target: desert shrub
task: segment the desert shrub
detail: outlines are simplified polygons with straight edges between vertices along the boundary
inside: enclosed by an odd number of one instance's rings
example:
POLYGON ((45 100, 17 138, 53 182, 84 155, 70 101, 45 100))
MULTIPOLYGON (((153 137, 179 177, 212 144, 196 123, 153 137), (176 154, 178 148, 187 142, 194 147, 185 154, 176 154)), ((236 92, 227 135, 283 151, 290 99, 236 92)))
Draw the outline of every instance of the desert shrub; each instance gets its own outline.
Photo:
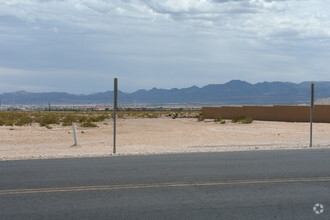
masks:
POLYGON ((129 112, 125 112, 125 114, 124 112, 125 118, 130 118, 132 115, 133 114, 129 112))
POLYGON ((195 112, 192 112, 190 113, 192 118, 195 118, 199 116, 200 115, 201 115, 203 114, 199 111, 195 112))
POLYGON ((242 116, 238 116, 232 119, 232 122, 235 123, 236 123, 245 118, 245 116, 241 115, 242 116))
POLYGON ((32 117, 30 113, 26 113, 26 112, 24 113, 12 113, 14 117, 14 125, 19 126, 30 125, 34 122, 33 121, 32 117))
POLYGON ((16 119, 15 115, 18 113, 14 112, 1 112, 0 117, 1 122, 0 122, 2 125, 9 126, 13 126, 15 122, 15 117, 16 119))
POLYGON ((75 122, 79 122, 79 118, 81 121, 81 117, 79 115, 75 114, 66 114, 62 119, 62 125, 65 126, 73 126, 71 125, 75 122))
POLYGON ((6 120, 7 122, 5 115, 4 114, 0 114, 0 126, 2 126, 6 125, 6 120))
POLYGON ((77 119, 79 123, 82 123, 88 120, 88 117, 83 115, 78 116, 78 119, 77 119))
POLYGON ((139 112, 133 112, 129 115, 131 115, 131 117, 136 118, 144 118, 144 114, 139 112))
POLYGON ((4 126, 2 125, 9 126, 14 126, 12 125, 21 126, 31 124, 32 124, 33 120, 31 115, 29 114, 31 113, 21 112, 1 112, 0 115, 0 126, 4 126))
POLYGON ((7 126, 14 126, 14 122, 12 121, 6 121, 4 125, 7 126))
POLYGON ((168 112, 164 113, 166 116, 167 117, 171 117, 173 119, 177 118, 179 115, 178 113, 174 112, 168 112))
POLYGON ((204 121, 205 118, 204 117, 202 113, 197 116, 197 121, 204 121))
POLYGON ((105 119, 103 120, 110 119, 111 118, 111 114, 107 113, 106 114, 102 114, 102 117, 105 119))
POLYGON ((21 117, 17 118, 15 121, 14 125, 18 126, 31 125, 33 123, 33 119, 28 115, 21 115, 21 117))
POLYGON ((110 118, 110 116, 106 114, 101 114, 103 115, 92 116, 88 117, 88 119, 84 121, 97 122, 101 122, 109 118, 110 118))
POLYGON ((101 120, 97 117, 99 116, 88 116, 86 120, 84 122, 83 120, 83 124, 85 122, 98 122, 101 120))
POLYGON ((143 118, 147 118, 148 117, 148 113, 147 113, 143 112, 145 113, 140 113, 138 116, 139 119, 140 117, 143 118))
POLYGON ((157 113, 150 113, 146 116, 149 118, 158 118, 160 115, 157 113))
POLYGON ((14 121, 12 120, 7 120, 1 119, 0 122, 0 126, 13 126, 14 125, 14 121))
POLYGON ((253 119, 249 117, 247 117, 241 121, 243 124, 251 124, 253 121, 253 119))
POLYGON ((48 129, 52 129, 52 127, 48 125, 46 125, 47 130, 48 129))
POLYGON ((97 125, 89 121, 87 122, 85 122, 80 125, 83 127, 97 127, 97 125))
POLYGON ((43 127, 48 125, 51 124, 60 124, 60 119, 59 115, 52 113, 47 113, 40 115, 40 117, 35 118, 35 121, 39 123, 39 125, 43 127))
POLYGON ((245 115, 241 115, 232 119, 232 122, 235 123, 239 122, 245 124, 249 124, 253 122, 253 119, 249 117, 243 116, 245 115))
POLYGON ((216 117, 215 116, 214 122, 221 122, 222 121, 222 117, 220 115, 216 117))

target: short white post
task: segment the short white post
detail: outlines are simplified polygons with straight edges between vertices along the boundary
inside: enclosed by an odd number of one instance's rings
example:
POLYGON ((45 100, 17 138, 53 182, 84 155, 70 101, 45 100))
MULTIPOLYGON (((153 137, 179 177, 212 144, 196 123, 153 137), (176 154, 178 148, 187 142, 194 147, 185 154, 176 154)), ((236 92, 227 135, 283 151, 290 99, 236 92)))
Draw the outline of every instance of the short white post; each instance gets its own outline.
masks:
POLYGON ((72 146, 78 146, 78 143, 76 130, 76 126, 73 122, 72 128, 73 128, 74 141, 74 145, 72 146))

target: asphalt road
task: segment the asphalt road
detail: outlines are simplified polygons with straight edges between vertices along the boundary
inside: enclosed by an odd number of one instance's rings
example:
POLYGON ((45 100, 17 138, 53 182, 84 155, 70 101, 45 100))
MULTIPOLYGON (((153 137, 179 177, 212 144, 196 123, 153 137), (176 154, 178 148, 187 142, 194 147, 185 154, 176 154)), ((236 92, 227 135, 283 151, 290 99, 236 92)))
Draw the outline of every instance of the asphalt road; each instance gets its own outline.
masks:
POLYGON ((295 151, 267 151, 187 154, 144 156, 125 156, 102 158, 68 159, 17 161, 6 161, 0 162, 0 219, 330 219, 330 150, 297 150, 295 151), (316 210, 322 214, 316 214, 312 208, 318 203, 323 205, 323 214, 319 206, 316 210))

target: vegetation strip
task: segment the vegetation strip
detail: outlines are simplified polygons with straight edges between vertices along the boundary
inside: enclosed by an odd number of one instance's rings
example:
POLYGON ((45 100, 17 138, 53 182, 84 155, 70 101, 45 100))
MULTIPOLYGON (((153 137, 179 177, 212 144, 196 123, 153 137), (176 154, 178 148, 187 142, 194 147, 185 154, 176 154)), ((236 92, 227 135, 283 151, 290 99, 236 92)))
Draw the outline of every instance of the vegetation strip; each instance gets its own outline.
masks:
MULTIPOLYGON (((53 128, 49 125, 55 125, 70 126, 74 123, 79 123, 83 127, 97 127, 97 122, 102 122, 108 119, 113 119, 113 113, 109 112, 43 112, 4 112, 0 111, 0 126, 28 126, 37 123, 42 127, 50 129, 53 128)), ((172 111, 122 111, 117 113, 117 117, 122 119, 129 118, 152 118, 169 117, 173 119, 180 118, 196 118, 202 113, 199 111, 180 111, 176 112, 172 111)))
POLYGON ((307 182, 330 182, 330 177, 313 177, 311 178, 299 178, 267 179, 245 180, 224 181, 210 182, 183 182, 163 183, 141 184, 117 185, 111 185, 91 186, 69 187, 42 188, 28 189, 20 189, 4 190, 0 190, 0 195, 21 194, 43 193, 58 192, 66 192, 83 191, 106 190, 134 189, 143 188, 152 188, 175 187, 201 186, 229 185, 248 184, 278 183, 284 183, 307 182))

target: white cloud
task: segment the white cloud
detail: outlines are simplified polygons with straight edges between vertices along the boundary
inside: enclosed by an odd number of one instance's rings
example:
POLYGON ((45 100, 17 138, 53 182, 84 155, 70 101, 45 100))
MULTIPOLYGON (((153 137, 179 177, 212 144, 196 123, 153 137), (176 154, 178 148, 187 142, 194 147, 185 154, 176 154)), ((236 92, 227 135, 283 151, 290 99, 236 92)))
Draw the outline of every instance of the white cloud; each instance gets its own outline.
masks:
POLYGON ((172 19, 172 28, 176 26, 185 24, 203 28, 216 28, 219 30, 242 31, 246 34, 265 38, 270 37, 278 36, 283 33, 282 37, 286 37, 286 34, 291 31, 297 33, 296 37, 314 38, 319 37, 330 36, 329 30, 330 26, 330 4, 323 0, 306 1, 302 0, 282 1, 254 0, 228 1, 194 0, 183 0, 179 1, 173 0, 158 1, 154 0, 129 0, 125 1, 85 0, 80 1, 74 0, 50 1, 24 0, 8 0, 0 2, 0 16, 12 16, 22 21, 36 25, 49 22, 84 30, 91 30, 106 31, 113 30, 114 27, 123 27, 130 24, 152 25, 154 19, 157 19, 158 25, 168 24, 168 20, 172 19))
MULTIPOLYGON (((154 0, 0 0, 0 67, 47 73, 52 80, 60 82, 62 74, 56 75, 55 70, 76 76, 81 71, 81 84, 91 83, 95 85, 99 82, 85 72, 96 75, 100 78, 107 78, 110 74, 117 74, 126 80, 127 90, 152 87, 180 87, 193 84, 210 83, 217 79, 219 83, 235 78, 260 80, 290 78, 300 78, 295 81, 313 78, 316 71, 320 80, 326 79, 327 61, 330 57, 328 50, 330 46, 330 2, 325 0, 179 0, 168 0, 160 1, 154 0), (142 78, 153 79, 155 85, 149 85, 142 78), (176 76, 177 80, 168 80, 167 75, 176 76), (291 71, 292 75, 283 73, 286 68, 291 71)), ((108 89, 95 86, 96 91, 108 89)), ((47 76, 41 81, 46 84, 47 76)))

